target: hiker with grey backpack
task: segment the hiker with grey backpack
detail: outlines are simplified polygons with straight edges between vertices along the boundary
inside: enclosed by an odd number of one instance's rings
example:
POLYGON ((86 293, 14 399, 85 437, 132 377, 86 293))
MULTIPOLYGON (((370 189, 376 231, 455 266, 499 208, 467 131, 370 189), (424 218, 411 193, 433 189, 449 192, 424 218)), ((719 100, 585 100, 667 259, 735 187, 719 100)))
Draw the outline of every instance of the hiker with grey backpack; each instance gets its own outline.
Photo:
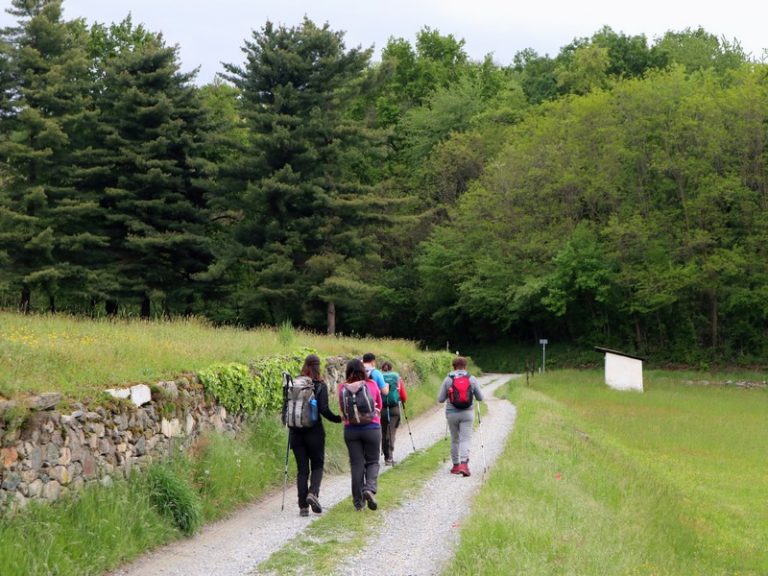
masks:
MULTIPOLYGON (((299 376, 293 378, 285 373, 284 388, 283 421, 289 430, 288 447, 293 450, 297 468, 297 478, 298 504, 301 516, 308 516, 310 507, 315 514, 323 512, 318 496, 323 475, 325 443, 325 432, 321 417, 335 423, 342 423, 342 418, 331 411, 329 407, 328 387, 321 377, 320 358, 313 353, 306 357, 299 376)), ((286 456, 286 479, 287 477, 287 454, 286 456)))
POLYGON ((447 375, 439 391, 437 400, 441 403, 446 403, 446 417, 451 439, 451 455, 453 466, 449 472, 467 477, 471 475, 468 467, 472 438, 474 415, 473 404, 474 400, 483 401, 483 395, 477 380, 467 372, 467 360, 457 355, 452 362, 453 370, 447 375))
POLYGON ((366 503, 370 510, 377 510, 378 504, 375 496, 377 491, 379 468, 379 454, 381 443, 381 425, 382 395, 376 382, 368 377, 362 361, 358 359, 351 359, 346 366, 346 380, 338 387, 338 398, 344 425, 344 440, 348 450, 351 473, 351 490, 355 510, 362 511, 366 503))

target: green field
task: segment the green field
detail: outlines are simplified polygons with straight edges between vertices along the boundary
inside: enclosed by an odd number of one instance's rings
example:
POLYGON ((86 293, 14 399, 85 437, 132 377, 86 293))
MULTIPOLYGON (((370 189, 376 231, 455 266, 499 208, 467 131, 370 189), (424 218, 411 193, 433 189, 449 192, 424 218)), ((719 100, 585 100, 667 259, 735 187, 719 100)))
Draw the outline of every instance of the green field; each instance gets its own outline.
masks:
POLYGON ((768 573, 768 458, 768 392, 764 389, 748 389, 687 383, 708 380, 706 375, 646 372, 644 393, 615 392, 603 386, 601 371, 559 371, 537 376, 529 388, 519 382, 507 391, 518 410, 518 420, 504 453, 474 505, 472 517, 462 533, 462 545, 448 574, 546 574, 763 575, 768 573))
POLYGON ((199 319, 158 321, 122 320, 91 320, 62 315, 23 315, 0 311, 0 396, 11 397, 28 392, 59 391, 71 398, 82 399, 96 394, 107 387, 139 382, 147 383, 177 375, 183 371, 196 371, 215 362, 249 362, 259 358, 282 354, 290 354, 303 347, 313 348, 322 356, 343 355, 351 356, 373 351, 380 357, 388 357, 397 363, 417 358, 419 353, 415 344, 409 341, 328 336, 296 330, 289 326, 278 329, 264 328, 249 330, 225 327, 215 327, 199 319))

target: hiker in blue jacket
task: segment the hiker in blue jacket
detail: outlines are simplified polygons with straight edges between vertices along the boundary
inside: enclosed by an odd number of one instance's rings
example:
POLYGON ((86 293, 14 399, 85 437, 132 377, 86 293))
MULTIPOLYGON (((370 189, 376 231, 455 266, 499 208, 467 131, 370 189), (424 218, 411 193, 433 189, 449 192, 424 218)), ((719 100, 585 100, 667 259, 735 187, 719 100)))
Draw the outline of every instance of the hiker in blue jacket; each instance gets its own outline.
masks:
POLYGON ((385 380, 381 371, 376 366, 376 356, 372 353, 369 352, 364 354, 362 358, 363 366, 364 366, 367 377, 375 382, 379 388, 381 395, 383 396, 387 395, 389 391, 389 387, 385 380))
POLYGON ((446 404, 446 418, 451 437, 451 455, 453 466, 450 473, 470 476, 470 471, 468 465, 472 438, 474 414, 473 405, 473 400, 483 401, 483 395, 477 380, 467 372, 467 359, 457 355, 452 362, 453 369, 444 380, 437 397, 438 402, 446 404))
MULTIPOLYGON (((294 454, 297 467, 297 476, 298 504, 301 516, 308 516, 310 506, 312 511, 318 514, 322 512, 322 507, 319 501, 319 494, 323 473, 324 464, 325 432, 321 418, 317 418, 316 422, 310 427, 305 428, 289 427, 289 444, 294 454)), ((341 416, 334 414, 329 408, 328 388, 321 375, 320 368, 320 358, 314 354, 310 354, 306 358, 299 375, 311 378, 313 382, 318 412, 321 416, 334 423, 342 423, 341 416)))

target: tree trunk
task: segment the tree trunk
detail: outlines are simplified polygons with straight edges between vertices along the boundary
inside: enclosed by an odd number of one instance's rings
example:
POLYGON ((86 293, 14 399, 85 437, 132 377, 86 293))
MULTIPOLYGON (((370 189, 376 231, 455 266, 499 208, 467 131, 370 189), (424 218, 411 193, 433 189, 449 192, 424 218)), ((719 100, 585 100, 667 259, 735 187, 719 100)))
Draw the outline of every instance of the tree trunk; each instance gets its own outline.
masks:
POLYGON ((19 306, 19 311, 24 314, 28 314, 30 312, 31 302, 31 292, 28 286, 24 285, 22 288, 20 301, 19 306))
POLYGON ((331 301, 327 305, 327 333, 330 335, 335 335, 336 329, 336 314, 335 303, 331 301))
POLYGON ((107 300, 105 303, 105 311, 108 317, 113 317, 117 315, 118 311, 118 302, 114 300, 107 300))
POLYGON ((53 295, 49 295, 49 312, 51 313, 55 313, 56 311, 55 298, 53 295))
POLYGON ((718 320, 718 302, 717 295, 715 290, 710 290, 711 312, 711 345, 713 350, 716 350, 718 345, 718 333, 719 329, 718 320))
POLYGON ((140 316, 143 319, 149 319, 151 310, 151 302, 149 296, 145 294, 142 299, 141 305, 140 316))

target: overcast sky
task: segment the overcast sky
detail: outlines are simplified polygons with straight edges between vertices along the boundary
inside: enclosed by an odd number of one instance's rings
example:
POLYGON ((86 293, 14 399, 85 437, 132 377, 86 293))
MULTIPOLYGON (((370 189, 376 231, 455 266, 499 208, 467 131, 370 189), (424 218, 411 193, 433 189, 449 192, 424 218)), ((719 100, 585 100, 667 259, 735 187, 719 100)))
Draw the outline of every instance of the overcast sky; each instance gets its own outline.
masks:
MULTIPOLYGON (((503 65, 511 63, 515 53, 529 47, 541 54, 556 55, 561 47, 577 37, 590 36, 604 25, 629 35, 644 34, 651 42, 668 30, 702 27, 719 37, 739 40, 745 51, 758 59, 768 47, 768 33, 765 28, 768 14, 768 4, 760 0, 736 0, 713 2, 682 0, 653 0, 624 2, 615 0, 552 0, 548 1, 474 0, 306 0, 301 2, 293 0, 64 0, 65 19, 83 17, 90 22, 117 23, 130 12, 135 23, 143 23, 149 30, 162 32, 168 44, 179 44, 182 67, 186 71, 199 66, 198 83, 209 83, 222 68, 220 62, 243 63, 241 47, 254 29, 259 30, 267 20, 290 26, 298 25, 305 14, 317 24, 329 23, 332 29, 344 31, 347 46, 375 47, 374 59, 379 60, 381 49, 392 35, 413 42, 417 32, 425 26, 466 41, 465 49, 473 60, 492 52, 496 62, 503 65)), ((0 0, 0 6, 8 7, 11 0, 0 0)), ((6 22, 11 17, 3 12, 0 21, 6 22)))

